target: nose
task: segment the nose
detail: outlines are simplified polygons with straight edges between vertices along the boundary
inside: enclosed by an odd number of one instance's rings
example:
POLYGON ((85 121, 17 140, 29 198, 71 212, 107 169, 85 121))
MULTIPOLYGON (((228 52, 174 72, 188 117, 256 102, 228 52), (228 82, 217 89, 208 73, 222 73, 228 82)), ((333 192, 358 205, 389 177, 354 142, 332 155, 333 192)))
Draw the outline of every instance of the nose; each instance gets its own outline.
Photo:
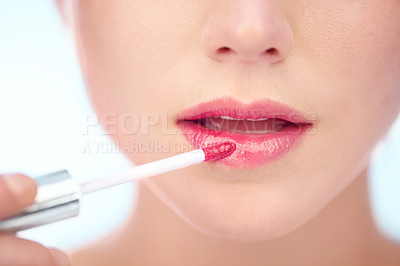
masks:
POLYGON ((269 64, 275 64, 283 60, 290 54, 292 47, 292 35, 290 25, 286 19, 282 15, 280 10, 273 0, 219 0, 208 19, 205 28, 203 38, 203 45, 207 55, 211 58, 221 62, 233 61, 244 62, 254 62, 263 61, 269 64))

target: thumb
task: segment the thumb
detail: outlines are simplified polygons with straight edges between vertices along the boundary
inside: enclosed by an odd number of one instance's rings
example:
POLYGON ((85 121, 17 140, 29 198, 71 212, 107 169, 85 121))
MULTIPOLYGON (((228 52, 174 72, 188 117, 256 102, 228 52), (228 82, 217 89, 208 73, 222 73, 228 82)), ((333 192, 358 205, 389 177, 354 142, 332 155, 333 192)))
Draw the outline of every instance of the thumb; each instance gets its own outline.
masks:
POLYGON ((22 211, 26 207, 33 204, 37 191, 37 186, 34 180, 25 175, 21 174, 7 174, 3 175, 0 175, 0 220, 16 214, 22 211))

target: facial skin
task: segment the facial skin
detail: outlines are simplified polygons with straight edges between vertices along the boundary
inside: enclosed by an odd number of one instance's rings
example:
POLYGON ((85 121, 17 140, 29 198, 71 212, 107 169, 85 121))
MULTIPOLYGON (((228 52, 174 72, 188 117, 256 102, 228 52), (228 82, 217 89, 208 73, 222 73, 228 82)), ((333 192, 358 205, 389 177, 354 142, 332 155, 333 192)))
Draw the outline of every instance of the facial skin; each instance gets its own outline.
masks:
MULTIPOLYGON (((264 97, 283 103, 306 114, 316 114, 314 133, 307 135, 297 148, 281 159, 258 168, 230 170, 214 164, 203 164, 141 181, 184 220, 204 233, 219 238, 243 241, 259 241, 284 235, 298 228, 313 217, 359 175, 368 166, 368 158, 374 146, 387 131, 400 111, 400 2, 396 0, 341 0, 335 1, 313 0, 236 0, 169 1, 149 0, 143 1, 121 0, 104 1, 82 0, 73 2, 73 22, 81 63, 92 104, 113 140, 122 147, 142 143, 143 151, 127 151, 126 156, 137 165, 186 151, 189 145, 176 126, 176 117, 180 111, 193 105, 219 97, 230 96, 247 103, 264 97), (119 121, 130 114, 136 114, 140 118, 160 115, 160 122, 150 127, 141 122, 138 134, 127 134, 119 122, 116 126, 110 125, 113 120, 119 121), (163 143, 165 150, 151 148, 154 143, 163 143), (228 52, 221 49, 228 46, 228 52)), ((125 125, 129 130, 136 126, 127 118, 125 125)))

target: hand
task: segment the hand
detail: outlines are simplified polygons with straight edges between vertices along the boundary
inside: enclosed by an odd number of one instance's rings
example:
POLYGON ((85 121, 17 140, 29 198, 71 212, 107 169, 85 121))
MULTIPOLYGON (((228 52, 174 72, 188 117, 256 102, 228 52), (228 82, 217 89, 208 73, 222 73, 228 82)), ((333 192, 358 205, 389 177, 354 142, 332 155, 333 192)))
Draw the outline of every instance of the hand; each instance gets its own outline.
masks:
MULTIPOLYGON (((0 266, 68 266, 70 263, 67 255, 59 250, 52 248, 48 248, 38 243, 23 239, 18 238, 12 234, 0 232, 0 266)), ((0 175, 0 220, 7 218, 20 212, 26 207, 33 204, 37 189, 36 184, 33 179, 21 174, 6 174, 4 175, 0 175)))

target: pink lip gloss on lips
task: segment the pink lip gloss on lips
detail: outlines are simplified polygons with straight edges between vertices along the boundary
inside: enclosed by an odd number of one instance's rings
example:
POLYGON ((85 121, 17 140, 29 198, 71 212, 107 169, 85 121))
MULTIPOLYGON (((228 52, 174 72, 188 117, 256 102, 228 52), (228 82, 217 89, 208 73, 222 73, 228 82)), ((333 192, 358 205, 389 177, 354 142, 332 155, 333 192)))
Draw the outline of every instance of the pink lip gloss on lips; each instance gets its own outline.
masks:
POLYGON ((280 103, 265 99, 258 100, 249 104, 245 104, 232 98, 225 97, 193 106, 179 113, 177 121, 179 127, 188 141, 196 147, 201 147, 205 145, 212 145, 227 142, 236 144, 236 150, 232 155, 219 161, 226 166, 236 168, 240 167, 244 168, 257 167, 276 160, 284 156, 296 147, 300 142, 305 134, 306 130, 312 125, 300 112, 295 110, 280 103))

